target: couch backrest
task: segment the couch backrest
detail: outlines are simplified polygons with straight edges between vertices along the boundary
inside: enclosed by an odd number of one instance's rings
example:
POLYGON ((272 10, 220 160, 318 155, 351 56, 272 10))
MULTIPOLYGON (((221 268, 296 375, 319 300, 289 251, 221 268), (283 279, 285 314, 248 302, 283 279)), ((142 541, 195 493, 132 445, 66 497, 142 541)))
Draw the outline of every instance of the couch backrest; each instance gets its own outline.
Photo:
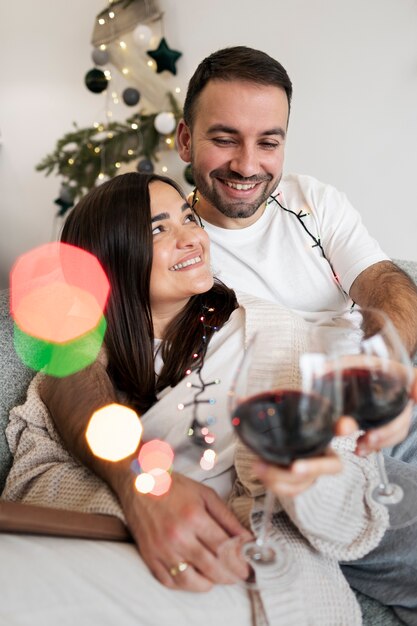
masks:
MULTIPOLYGON (((5 436, 5 429, 8 422, 9 411, 13 407, 24 401, 27 387, 35 372, 24 365, 16 354, 13 343, 13 325, 9 311, 9 297, 8 290, 0 291, 0 494, 3 488, 6 477, 11 465, 11 456, 5 436)), ((417 262, 411 261, 395 260, 396 264, 409 274, 417 285, 417 262)))

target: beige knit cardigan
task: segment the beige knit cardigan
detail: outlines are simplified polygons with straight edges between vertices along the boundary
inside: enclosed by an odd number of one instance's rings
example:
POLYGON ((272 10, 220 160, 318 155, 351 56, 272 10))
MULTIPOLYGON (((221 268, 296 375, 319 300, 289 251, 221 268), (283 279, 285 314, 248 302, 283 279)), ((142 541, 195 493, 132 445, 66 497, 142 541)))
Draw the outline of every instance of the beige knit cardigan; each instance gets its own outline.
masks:
MULTIPOLYGON (((309 490, 294 498, 281 498, 275 505, 273 537, 286 544, 290 551, 292 568, 286 576, 275 578, 258 567, 256 573, 261 589, 262 611, 258 611, 257 624, 296 626, 358 626, 362 623, 359 606, 340 569, 337 561, 358 559, 377 546, 387 528, 387 511, 371 499, 371 486, 377 477, 373 460, 360 458, 351 453, 355 443, 348 439, 334 440, 334 446, 344 458, 344 471, 337 476, 322 476, 309 490)), ((105 484, 69 454, 63 445, 38 391, 42 374, 31 382, 25 404, 11 411, 7 434, 14 461, 2 496, 6 499, 73 510, 114 515, 124 520, 118 501, 105 484)), ((307 346, 307 328, 305 322, 291 312, 276 305, 240 294, 239 300, 246 312, 246 341, 250 340, 256 330, 268 328, 267 348, 259 355, 253 382, 255 390, 258 377, 264 381, 266 376, 272 385, 295 385, 297 380, 297 355, 307 346)), ((256 532, 261 520, 264 489, 252 475, 253 456, 243 444, 237 443, 235 464, 238 477, 231 497, 230 503, 239 519, 256 532)))

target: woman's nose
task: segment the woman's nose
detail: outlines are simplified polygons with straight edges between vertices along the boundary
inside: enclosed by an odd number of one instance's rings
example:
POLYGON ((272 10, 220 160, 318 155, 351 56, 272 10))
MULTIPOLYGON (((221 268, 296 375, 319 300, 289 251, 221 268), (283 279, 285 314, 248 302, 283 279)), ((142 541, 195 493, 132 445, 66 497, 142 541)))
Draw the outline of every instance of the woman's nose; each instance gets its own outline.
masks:
POLYGON ((181 248, 184 247, 189 247, 191 248, 197 246, 199 243, 199 238, 197 228, 193 228, 188 225, 188 227, 182 227, 177 234, 177 246, 181 248))

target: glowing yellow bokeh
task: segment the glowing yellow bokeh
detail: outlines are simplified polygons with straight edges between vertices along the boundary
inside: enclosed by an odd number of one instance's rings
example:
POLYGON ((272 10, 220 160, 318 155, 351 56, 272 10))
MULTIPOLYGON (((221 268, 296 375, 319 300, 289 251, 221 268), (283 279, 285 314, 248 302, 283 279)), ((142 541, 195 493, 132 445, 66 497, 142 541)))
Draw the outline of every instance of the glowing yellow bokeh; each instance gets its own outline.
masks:
POLYGON ((143 432, 143 428, 139 418, 135 411, 125 406, 117 404, 111 404, 96 411, 91 418, 86 433, 86 439, 92 451, 97 457, 114 462, 119 461, 134 453, 138 446, 143 432))

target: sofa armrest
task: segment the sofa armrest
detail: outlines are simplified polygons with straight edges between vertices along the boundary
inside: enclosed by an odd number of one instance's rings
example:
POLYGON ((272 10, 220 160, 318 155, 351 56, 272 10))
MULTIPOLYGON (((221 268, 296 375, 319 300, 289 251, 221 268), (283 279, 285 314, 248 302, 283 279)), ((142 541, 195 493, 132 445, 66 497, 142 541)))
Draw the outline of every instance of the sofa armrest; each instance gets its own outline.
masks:
POLYGON ((0 532, 33 534, 40 535, 47 535, 116 541, 132 541, 131 537, 127 528, 118 518, 112 516, 96 514, 91 514, 37 506, 23 503, 0 500, 0 532))

